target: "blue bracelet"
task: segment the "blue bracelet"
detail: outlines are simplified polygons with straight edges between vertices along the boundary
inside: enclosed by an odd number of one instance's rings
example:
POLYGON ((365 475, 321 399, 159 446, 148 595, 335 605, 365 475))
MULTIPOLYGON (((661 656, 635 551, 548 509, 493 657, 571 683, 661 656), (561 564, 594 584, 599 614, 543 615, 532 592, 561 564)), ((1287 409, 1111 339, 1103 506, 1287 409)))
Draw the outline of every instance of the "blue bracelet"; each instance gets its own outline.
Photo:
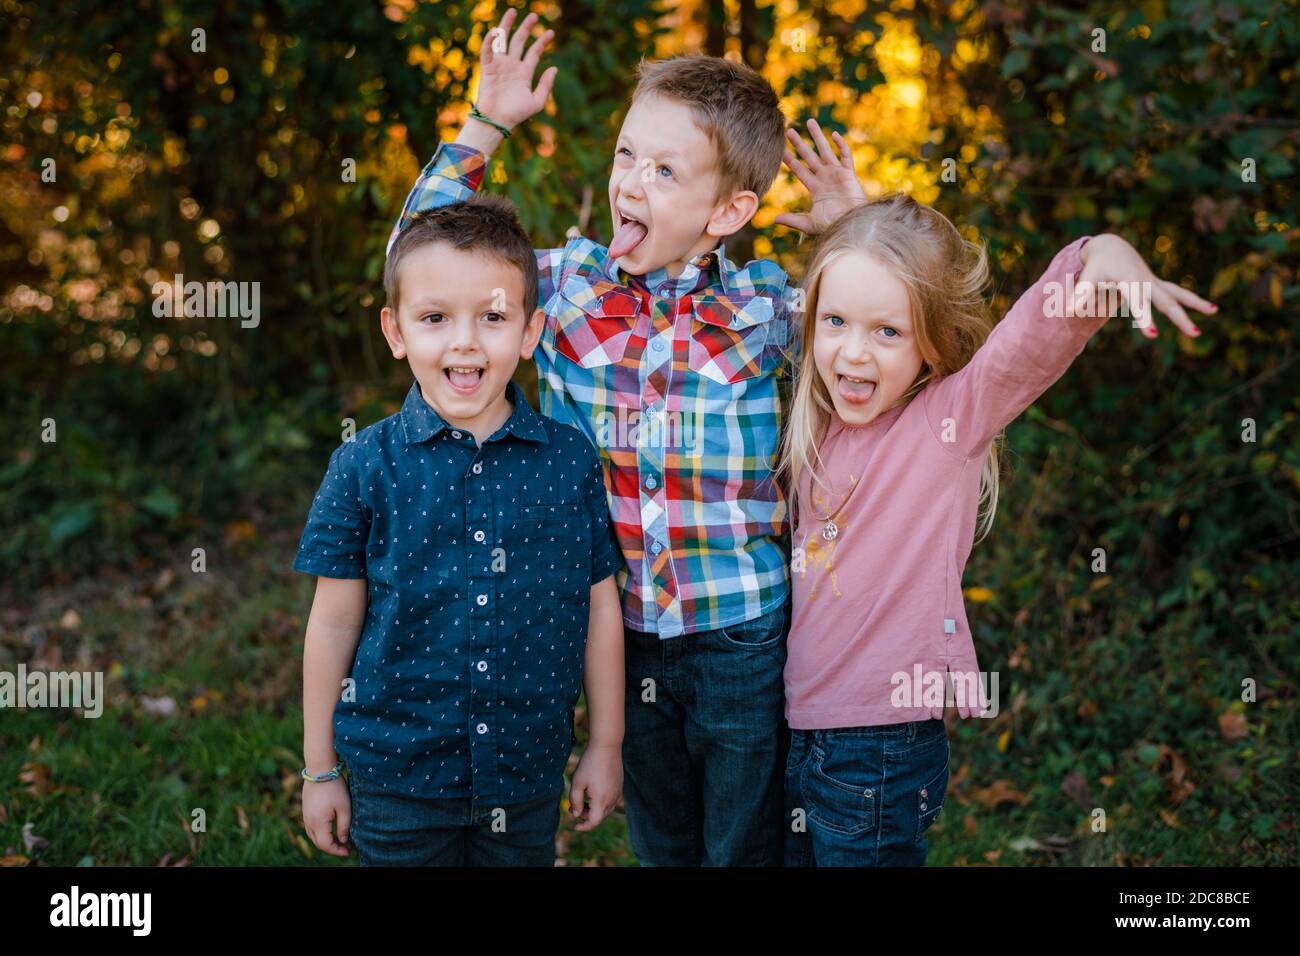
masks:
POLYGON ((475 102, 471 101, 471 111, 470 116, 483 122, 493 127, 505 137, 510 137, 511 133, 510 129, 488 117, 479 110, 475 102))
POLYGON ((313 775, 308 773, 306 767, 302 768, 301 775, 304 780, 315 782, 323 782, 334 779, 339 777, 344 766, 344 762, 341 759, 333 769, 319 775, 313 775))

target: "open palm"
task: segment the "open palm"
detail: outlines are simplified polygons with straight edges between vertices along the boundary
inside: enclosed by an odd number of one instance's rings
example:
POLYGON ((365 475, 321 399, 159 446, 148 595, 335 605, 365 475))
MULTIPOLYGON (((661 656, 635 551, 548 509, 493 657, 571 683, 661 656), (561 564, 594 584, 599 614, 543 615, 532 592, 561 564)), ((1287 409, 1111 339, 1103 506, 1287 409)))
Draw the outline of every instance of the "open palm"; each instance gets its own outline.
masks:
POLYGON ((811 235, 819 234, 844 213, 867 201, 854 170, 852 153, 841 135, 834 131, 831 136, 840 151, 838 157, 816 121, 810 119, 807 125, 817 149, 811 149, 795 129, 787 130, 787 137, 799 154, 801 162, 788 147, 783 155, 785 164, 809 191, 813 201, 811 210, 807 213, 784 213, 776 217, 775 222, 811 235))
POLYGON ((511 35, 511 27, 518 13, 512 8, 505 13, 499 25, 485 35, 480 50, 480 80, 477 104, 482 113, 510 128, 541 111, 550 95, 557 71, 555 66, 544 71, 534 87, 533 80, 541 55, 555 34, 548 29, 525 49, 530 30, 538 21, 537 14, 529 13, 511 35))

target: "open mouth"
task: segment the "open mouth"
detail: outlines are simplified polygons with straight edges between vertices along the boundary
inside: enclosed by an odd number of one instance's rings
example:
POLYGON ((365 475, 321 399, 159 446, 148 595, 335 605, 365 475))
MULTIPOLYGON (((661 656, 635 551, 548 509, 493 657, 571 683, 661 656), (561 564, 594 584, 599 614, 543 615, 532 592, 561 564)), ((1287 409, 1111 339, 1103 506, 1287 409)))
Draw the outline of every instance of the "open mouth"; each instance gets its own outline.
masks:
POLYGON ((648 227, 641 221, 625 214, 616 208, 614 211, 617 222, 615 233, 609 247, 609 253, 612 258, 617 259, 628 254, 645 239, 648 233, 648 227))
POLYGON ((461 367, 448 367, 443 370, 452 388, 457 392, 463 394, 472 394, 479 387, 485 370, 480 367, 465 366, 461 367))
POLYGON ((840 396, 850 403, 863 404, 870 400, 876 389, 876 382, 868 379, 837 374, 837 390, 840 396))

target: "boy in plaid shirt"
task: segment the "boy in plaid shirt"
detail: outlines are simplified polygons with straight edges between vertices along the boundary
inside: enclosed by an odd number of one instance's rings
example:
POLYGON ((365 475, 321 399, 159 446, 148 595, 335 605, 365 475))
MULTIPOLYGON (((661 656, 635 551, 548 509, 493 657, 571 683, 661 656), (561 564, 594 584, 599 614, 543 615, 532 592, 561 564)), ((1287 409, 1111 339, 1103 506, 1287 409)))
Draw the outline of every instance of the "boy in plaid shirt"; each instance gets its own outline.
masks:
MULTIPOLYGON (((773 474, 782 418, 776 378, 788 372, 788 349, 797 339, 796 293, 779 265, 763 259, 738 268, 724 255, 723 240, 748 224, 779 170, 787 134, 776 94, 762 77, 743 65, 708 56, 641 64, 640 79, 617 141, 608 187, 614 235, 609 247, 578 236, 562 247, 537 251, 545 329, 536 354, 542 412, 579 428, 601 450, 615 530, 629 570, 618 573, 626 639, 625 798, 631 847, 644 865, 780 865, 783 832, 781 782, 789 734, 783 716, 783 673, 789 616, 786 502, 773 474)), ((552 30, 525 46, 537 15, 528 14, 511 36, 514 10, 482 42, 479 100, 454 143, 440 145, 409 196, 392 238, 421 210, 463 200, 480 187, 487 159, 511 128, 543 108, 557 72, 553 66, 531 82, 552 30)), ((812 216, 785 215, 776 220, 809 231, 863 200, 843 139, 839 159, 812 122, 817 155, 790 133, 805 162, 785 153, 786 162, 814 195, 812 216)))

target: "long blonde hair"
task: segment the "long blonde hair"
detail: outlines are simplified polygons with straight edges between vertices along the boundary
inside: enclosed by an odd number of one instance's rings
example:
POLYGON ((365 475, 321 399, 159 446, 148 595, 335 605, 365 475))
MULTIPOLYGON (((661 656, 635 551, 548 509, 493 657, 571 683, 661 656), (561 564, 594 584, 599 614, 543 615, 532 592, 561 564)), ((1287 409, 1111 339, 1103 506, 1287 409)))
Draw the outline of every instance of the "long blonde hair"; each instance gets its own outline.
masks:
MULTIPOLYGON (((848 252, 866 252, 893 273, 906 286, 917 343, 923 362, 920 373, 899 401, 907 404, 929 384, 966 366, 992 329, 992 322, 984 291, 990 276, 985 248, 963 238, 953 224, 939 212, 905 195, 897 193, 860 206, 836 220, 817 241, 802 285, 805 297, 802 330, 802 354, 782 448, 779 473, 789 492, 791 514, 795 514, 797 495, 805 474, 821 485, 818 446, 826 433, 833 407, 831 396, 815 367, 813 349, 820 281, 828 265, 848 252)), ((979 497, 980 516, 975 541, 981 540, 991 529, 998 499, 1000 453, 1005 437, 1000 433, 993 441, 982 467, 979 497)))

